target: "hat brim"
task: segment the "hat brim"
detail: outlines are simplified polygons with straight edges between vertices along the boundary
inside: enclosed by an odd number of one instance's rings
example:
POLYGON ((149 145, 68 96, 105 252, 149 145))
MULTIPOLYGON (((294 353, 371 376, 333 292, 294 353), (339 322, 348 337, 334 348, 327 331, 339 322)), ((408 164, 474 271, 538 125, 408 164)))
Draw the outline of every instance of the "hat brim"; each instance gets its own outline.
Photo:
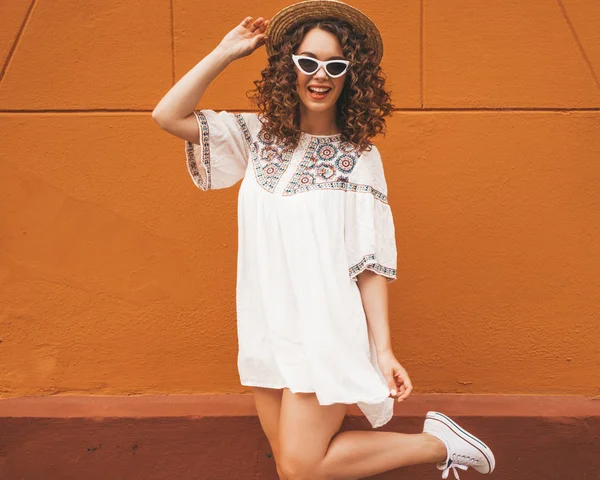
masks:
POLYGON ((265 43, 267 53, 270 57, 275 53, 286 32, 300 24, 310 20, 331 18, 344 20, 366 36, 366 44, 376 51, 376 63, 380 62, 383 55, 383 44, 380 32, 372 20, 364 13, 352 6, 336 0, 305 0, 285 7, 275 14, 270 21, 266 31, 267 39, 265 43))

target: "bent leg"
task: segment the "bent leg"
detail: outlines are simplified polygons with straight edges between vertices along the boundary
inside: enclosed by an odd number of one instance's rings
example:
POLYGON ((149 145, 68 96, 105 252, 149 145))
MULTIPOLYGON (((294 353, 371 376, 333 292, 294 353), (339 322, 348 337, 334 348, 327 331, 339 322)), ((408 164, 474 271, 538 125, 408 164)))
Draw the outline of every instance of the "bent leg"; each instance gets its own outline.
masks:
POLYGON ((426 433, 414 434, 405 434, 392 432, 350 431, 338 432, 347 411, 347 404, 319 405, 315 393, 292 393, 287 389, 283 389, 279 429, 280 453, 280 468, 288 480, 344 480, 359 479, 405 466, 426 463, 437 463, 445 460, 447 453, 446 446, 437 438, 426 433))
POLYGON ((270 444, 277 470, 280 480, 285 480, 279 465, 280 461, 279 434, 279 423, 282 399, 282 389, 276 389, 260 387, 252 387, 255 404, 261 426, 270 444))
POLYGON ((287 387, 283 392, 279 431, 281 458, 281 469, 288 480, 318 480, 327 478, 323 474, 321 465, 333 436, 338 432, 347 411, 347 404, 320 405, 314 393, 292 393, 287 387))
POLYGON ((331 479, 359 479, 405 466, 426 463, 437 463, 445 460, 447 451, 445 445, 435 437, 426 433, 414 434, 404 434, 392 432, 352 431, 339 432, 331 443, 322 464, 324 478, 331 479))

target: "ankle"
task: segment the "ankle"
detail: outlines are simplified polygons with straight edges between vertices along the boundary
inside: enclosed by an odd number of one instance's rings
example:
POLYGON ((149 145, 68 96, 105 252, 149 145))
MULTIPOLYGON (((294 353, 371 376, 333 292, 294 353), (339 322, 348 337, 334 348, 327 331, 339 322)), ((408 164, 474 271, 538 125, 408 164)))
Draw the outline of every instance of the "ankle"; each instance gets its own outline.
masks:
POLYGON ((428 448, 431 452, 433 462, 438 463, 446 461, 448 454, 448 450, 446 444, 439 438, 434 435, 424 432, 422 434, 428 448))

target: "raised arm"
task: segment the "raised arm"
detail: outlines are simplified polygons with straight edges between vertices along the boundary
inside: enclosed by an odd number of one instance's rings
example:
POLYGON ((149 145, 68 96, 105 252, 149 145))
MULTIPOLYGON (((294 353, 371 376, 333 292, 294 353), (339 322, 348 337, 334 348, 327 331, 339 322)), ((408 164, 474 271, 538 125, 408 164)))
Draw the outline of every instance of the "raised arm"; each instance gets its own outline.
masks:
POLYGON ((253 21, 251 17, 246 17, 243 21, 227 34, 215 49, 206 56, 179 80, 160 101, 152 112, 152 118, 162 129, 178 137, 197 144, 199 136, 198 126, 193 112, 209 84, 214 80, 222 70, 234 60, 249 55, 260 46, 264 45, 266 37, 265 31, 269 21, 260 17, 253 21))

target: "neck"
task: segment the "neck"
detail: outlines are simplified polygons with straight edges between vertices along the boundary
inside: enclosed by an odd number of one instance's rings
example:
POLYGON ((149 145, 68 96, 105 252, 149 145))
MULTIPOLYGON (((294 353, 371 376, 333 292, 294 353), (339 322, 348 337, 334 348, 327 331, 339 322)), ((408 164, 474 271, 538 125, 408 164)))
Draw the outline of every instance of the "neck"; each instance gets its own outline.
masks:
POLYGON ((340 133, 340 130, 337 125, 336 120, 336 111, 335 107, 323 112, 316 112, 308 110, 303 104, 300 107, 300 130, 313 135, 334 135, 340 133))

